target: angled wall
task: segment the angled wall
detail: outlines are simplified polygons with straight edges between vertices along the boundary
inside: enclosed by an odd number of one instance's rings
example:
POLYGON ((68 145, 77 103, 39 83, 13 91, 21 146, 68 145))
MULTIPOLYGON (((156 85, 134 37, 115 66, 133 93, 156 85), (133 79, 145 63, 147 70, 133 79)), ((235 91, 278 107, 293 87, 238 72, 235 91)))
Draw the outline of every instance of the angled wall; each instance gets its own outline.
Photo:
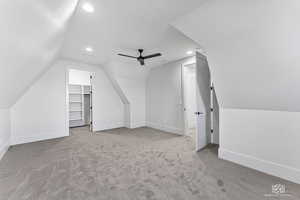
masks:
POLYGON ((122 94, 123 94, 127 101, 125 110, 126 111, 125 116, 126 120, 126 127, 131 128, 135 128, 142 127, 146 125, 146 79, 150 68, 138 66, 134 61, 135 64, 130 64, 118 61, 114 61, 107 64, 105 68, 109 75, 114 81, 117 86, 122 94))
POLYGON ((124 126, 124 121, 123 104, 118 95, 115 91, 109 80, 101 67, 65 60, 59 60, 42 75, 28 90, 17 102, 11 109, 11 144, 18 144, 67 136, 69 135, 68 112, 67 113, 68 101, 66 101, 68 69, 75 69, 89 71, 94 74, 93 87, 93 109, 94 131, 98 131, 108 129, 120 127, 124 126))
POLYGON ((124 126, 128 128, 131 128, 131 110, 130 103, 127 97, 122 89, 120 85, 116 79, 116 78, 112 72, 108 67, 109 66, 105 66, 104 68, 103 66, 104 73, 105 73, 107 77, 110 81, 113 87, 119 96, 124 106, 124 126))
POLYGON ((0 3, 0 30, 1 34, 0 41, 1 44, 0 49, 0 108, 10 108, 17 100, 40 75, 52 64, 59 52, 62 44, 68 23, 76 7, 78 0, 66 0, 58 1, 36 0, 19 1, 3 0, 0 3))
POLYGON ((299 38, 300 30, 297 20, 300 16, 298 10, 300 2, 295 0, 284 1, 276 0, 265 1, 253 0, 240 1, 236 0, 221 1, 211 0, 204 3, 199 8, 175 21, 173 25, 184 34, 200 44, 208 56, 208 60, 211 71, 216 93, 220 106, 220 157, 277 176, 299 183, 300 157, 296 157, 300 139, 300 135, 295 133, 300 131, 300 127, 296 124, 299 120, 300 104, 300 94, 297 86, 300 85, 299 50, 299 38))
POLYGON ((267 1, 251 0, 242 1, 234 0, 224 1, 212 0, 206 2, 199 8, 187 15, 180 18, 173 25, 187 36, 200 44, 207 53, 217 94, 219 98, 222 107, 231 108, 242 108, 276 110, 291 111, 300 111, 300 94, 297 85, 300 85, 300 80, 298 76, 300 71, 298 58, 300 54, 298 49, 300 29, 298 25, 297 20, 300 16, 297 8, 300 6, 300 2, 295 0, 291 0, 283 2, 279 0, 271 0, 267 1))
POLYGON ((66 124, 66 84, 66 71, 64 66, 60 63, 56 63, 45 72, 26 92, 11 108, 11 143, 12 145, 60 137, 68 136, 68 124, 66 124))

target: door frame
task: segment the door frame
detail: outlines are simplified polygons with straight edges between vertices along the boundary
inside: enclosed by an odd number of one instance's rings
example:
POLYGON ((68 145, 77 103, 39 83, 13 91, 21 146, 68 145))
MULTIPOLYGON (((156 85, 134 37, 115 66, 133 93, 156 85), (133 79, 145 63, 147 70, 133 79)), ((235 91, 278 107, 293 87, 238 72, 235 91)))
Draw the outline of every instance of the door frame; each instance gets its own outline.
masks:
POLYGON ((66 76, 65 88, 66 94, 65 92, 66 108, 65 106, 66 110, 66 118, 65 116, 66 122, 66 132, 69 137, 70 133, 69 116, 70 105, 69 104, 69 76, 70 70, 76 70, 88 72, 90 73, 90 113, 90 120, 91 122, 89 126, 90 127, 89 130, 91 133, 94 133, 93 128, 94 130, 94 121, 93 117, 94 101, 93 102, 94 95, 94 91, 93 84, 92 80, 93 80, 95 76, 95 72, 91 71, 92 70, 83 69, 83 68, 71 65, 69 66, 67 66, 65 71, 66 73, 65 78, 66 76))
MULTIPOLYGON (((185 84, 185 73, 184 71, 185 67, 189 66, 190 65, 196 65, 196 60, 194 60, 189 62, 181 64, 181 94, 182 108, 183 126, 184 131, 184 135, 188 135, 188 119, 186 109, 185 110, 186 105, 185 88, 184 90, 185 84)), ((197 129, 197 124, 196 127, 197 129)), ((195 97, 196 99, 196 96, 195 97)))
MULTIPOLYGON (((188 128, 187 125, 187 114, 185 111, 185 96, 184 85, 185 81, 184 72, 184 67, 189 66, 187 65, 195 64, 196 70, 196 75, 195 73, 196 79, 196 87, 198 84, 198 75, 197 71, 199 70, 197 64, 198 55, 202 60, 202 57, 206 59, 208 58, 204 55, 198 52, 196 52, 196 55, 195 55, 193 60, 182 64, 181 67, 181 97, 182 113, 183 125, 183 129, 184 135, 187 135, 188 128)), ((203 120, 203 117, 206 117, 208 111, 204 110, 206 109, 200 111, 197 107, 197 111, 194 111, 201 113, 199 117, 196 118, 196 135, 195 140, 196 138, 195 145, 195 150, 198 151, 199 151, 204 148, 202 144, 199 141, 199 123, 200 121, 198 120, 203 120)), ((206 130, 207 127, 206 126, 206 121, 203 122, 206 130)), ((197 105, 198 107, 198 99, 196 94, 196 97, 197 105)), ((205 130, 205 134, 207 134, 206 132, 205 130)), ((197 91, 197 86, 196 89, 197 91)))

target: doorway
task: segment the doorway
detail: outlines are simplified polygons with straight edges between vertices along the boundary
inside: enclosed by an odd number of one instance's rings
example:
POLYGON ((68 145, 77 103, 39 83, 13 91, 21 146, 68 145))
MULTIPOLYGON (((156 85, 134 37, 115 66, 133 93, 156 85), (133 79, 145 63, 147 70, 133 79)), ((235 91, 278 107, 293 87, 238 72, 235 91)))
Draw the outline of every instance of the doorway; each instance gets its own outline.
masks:
POLYGON ((196 117, 195 112, 197 111, 196 102, 196 68, 195 63, 191 64, 185 65, 183 67, 183 89, 184 95, 183 93, 184 101, 184 115, 185 121, 184 119, 185 127, 185 135, 192 137, 195 142, 196 138, 196 117))
MULTIPOLYGON (((206 56, 196 52, 195 61, 194 63, 187 63, 182 65, 182 92, 184 128, 185 135, 190 136, 195 140, 195 146, 196 152, 204 148, 211 143, 211 138, 213 133, 212 116, 213 107, 212 109, 211 87, 211 81, 210 72, 206 56)), ((218 124, 218 120, 215 120, 217 124, 215 126, 218 124)))
POLYGON ((88 71, 84 71, 73 69, 69 69, 68 74, 67 93, 67 97, 68 111, 67 111, 69 118, 69 128, 74 128, 83 127, 87 129, 92 132, 93 130, 93 120, 92 115, 93 111, 92 100, 93 95, 92 90, 92 73, 88 71))

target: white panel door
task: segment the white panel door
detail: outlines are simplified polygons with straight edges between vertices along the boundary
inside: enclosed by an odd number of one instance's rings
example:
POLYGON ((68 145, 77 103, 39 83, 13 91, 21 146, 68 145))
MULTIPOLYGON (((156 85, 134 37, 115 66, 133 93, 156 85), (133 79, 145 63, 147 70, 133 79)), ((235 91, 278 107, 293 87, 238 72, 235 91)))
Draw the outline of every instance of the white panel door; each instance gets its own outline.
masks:
POLYGON ((210 77, 210 73, 206 57, 198 53, 196 53, 196 93, 197 111, 195 112, 196 116, 196 150, 198 151, 202 149, 208 144, 212 141, 210 141, 211 129, 211 117, 210 112, 211 114, 210 108, 211 110, 210 91, 211 82, 210 77))

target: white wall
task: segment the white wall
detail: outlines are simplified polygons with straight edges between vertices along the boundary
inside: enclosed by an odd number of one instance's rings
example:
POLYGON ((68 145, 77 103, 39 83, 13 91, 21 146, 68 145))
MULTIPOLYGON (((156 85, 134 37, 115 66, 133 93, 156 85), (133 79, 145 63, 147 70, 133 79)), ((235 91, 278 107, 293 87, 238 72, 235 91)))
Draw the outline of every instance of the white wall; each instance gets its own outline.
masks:
POLYGON ((64 60, 64 65, 68 69, 73 69, 82 71, 86 71, 92 74, 93 78, 92 79, 92 88, 93 96, 92 94, 93 101, 92 99, 93 105, 93 131, 99 131, 107 129, 118 128, 124 126, 124 105, 119 95, 113 85, 113 84, 104 70, 103 66, 91 65, 83 63, 64 60))
POLYGON ((27 91, 17 102, 11 109, 11 129, 12 133, 11 140, 11 144, 17 144, 65 136, 69 135, 68 130, 68 124, 66 124, 66 70, 62 63, 56 63, 30 87, 27 91))
POLYGON ((300 110, 300 95, 298 87, 300 83, 299 75, 300 71, 299 64, 299 39, 300 29, 298 25, 299 11, 300 2, 296 0, 291 0, 283 2, 279 0, 262 1, 258 0, 230 0, 224 1, 212 0, 207 2, 187 15, 182 17, 175 22, 175 27, 202 46, 207 53, 218 100, 222 109, 220 117, 220 157, 278 176, 300 183, 299 170, 299 113, 292 113, 300 110), (275 111, 270 110, 280 110, 283 112, 275 111))
POLYGON ((210 0, 185 16, 180 17, 175 23, 175 27, 202 46, 207 53, 217 95, 221 107, 231 108, 273 110, 294 111, 300 111, 300 94, 299 90, 296 86, 300 85, 300 81, 299 77, 300 71, 300 59, 299 42, 300 28, 296 19, 300 19, 300 14, 298 9, 300 6, 300 1, 296 0, 290 0, 282 2, 282 0, 270 0, 266 1, 256 0, 228 0, 224 1, 214 0, 210 0))
POLYGON ((0 109, 0 161, 1 159, 7 150, 10 144, 10 133, 11 135, 10 126, 10 111, 7 109, 0 109))
POLYGON ((114 88, 111 82, 108 78, 103 69, 99 68, 95 73, 95 75, 92 81, 93 101, 92 99, 93 105, 93 130, 96 131, 121 127, 125 126, 124 125, 124 105, 115 89, 114 88))
POLYGON ((300 112, 294 112, 273 111, 257 110, 230 109, 220 109, 220 143, 219 156, 224 159, 232 161, 252 168, 299 183, 300 183, 300 150, 299 146, 300 142, 300 136, 299 132, 300 128, 300 112))
POLYGON ((91 73, 88 71, 84 71, 80 70, 70 69, 69 72, 69 84, 78 85, 91 85, 90 82, 90 77, 91 73))
POLYGON ((69 21, 72 16, 77 4, 78 0, 62 0, 58 1, 40 0, 12 1, 10 0, 0 0, 0 30, 1 34, 0 41, 1 45, 0 50, 0 108, 7 108, 11 107, 39 77, 46 69, 50 67, 52 62, 54 61, 58 54, 65 36, 66 29, 69 21))
POLYGON ((181 68, 182 64, 195 62, 195 58, 188 58, 173 62, 172 62, 162 66, 151 69, 148 76, 146 88, 146 120, 147 126, 159 129, 178 134, 184 134, 183 110, 182 99, 181 76, 181 68))
POLYGON ((102 66, 93 65, 77 62, 72 61, 64 60, 64 66, 68 69, 78 70, 81 71, 85 71, 92 74, 93 77, 91 82, 92 84, 93 120, 93 131, 98 131, 115 128, 124 127, 124 105, 119 95, 113 85, 113 84, 104 70, 102 66))
POLYGON ((134 128, 141 127, 146 125, 146 79, 150 68, 144 67, 139 66, 141 65, 133 65, 126 63, 114 61, 110 63, 105 67, 108 72, 116 82, 122 91, 128 101, 129 104, 126 109, 130 118, 127 123, 129 123, 129 128, 134 128))
POLYGON ((71 69, 84 70, 89 71, 94 73, 93 86, 93 103, 94 131, 119 127, 123 126, 124 120, 123 105, 121 101, 101 67, 83 64, 65 60, 62 60, 57 62, 34 83, 29 89, 17 102, 11 109, 11 129, 12 135, 11 140, 11 144, 18 144, 59 137, 69 136, 68 119, 68 114, 67 110, 68 106, 68 101, 66 97, 67 91, 68 70, 71 69))
POLYGON ((146 125, 146 105, 145 107, 146 101, 146 84, 145 80, 143 80, 124 78, 119 76, 118 78, 117 76, 117 80, 127 97, 130 103, 130 128, 133 128, 142 127, 146 125))

